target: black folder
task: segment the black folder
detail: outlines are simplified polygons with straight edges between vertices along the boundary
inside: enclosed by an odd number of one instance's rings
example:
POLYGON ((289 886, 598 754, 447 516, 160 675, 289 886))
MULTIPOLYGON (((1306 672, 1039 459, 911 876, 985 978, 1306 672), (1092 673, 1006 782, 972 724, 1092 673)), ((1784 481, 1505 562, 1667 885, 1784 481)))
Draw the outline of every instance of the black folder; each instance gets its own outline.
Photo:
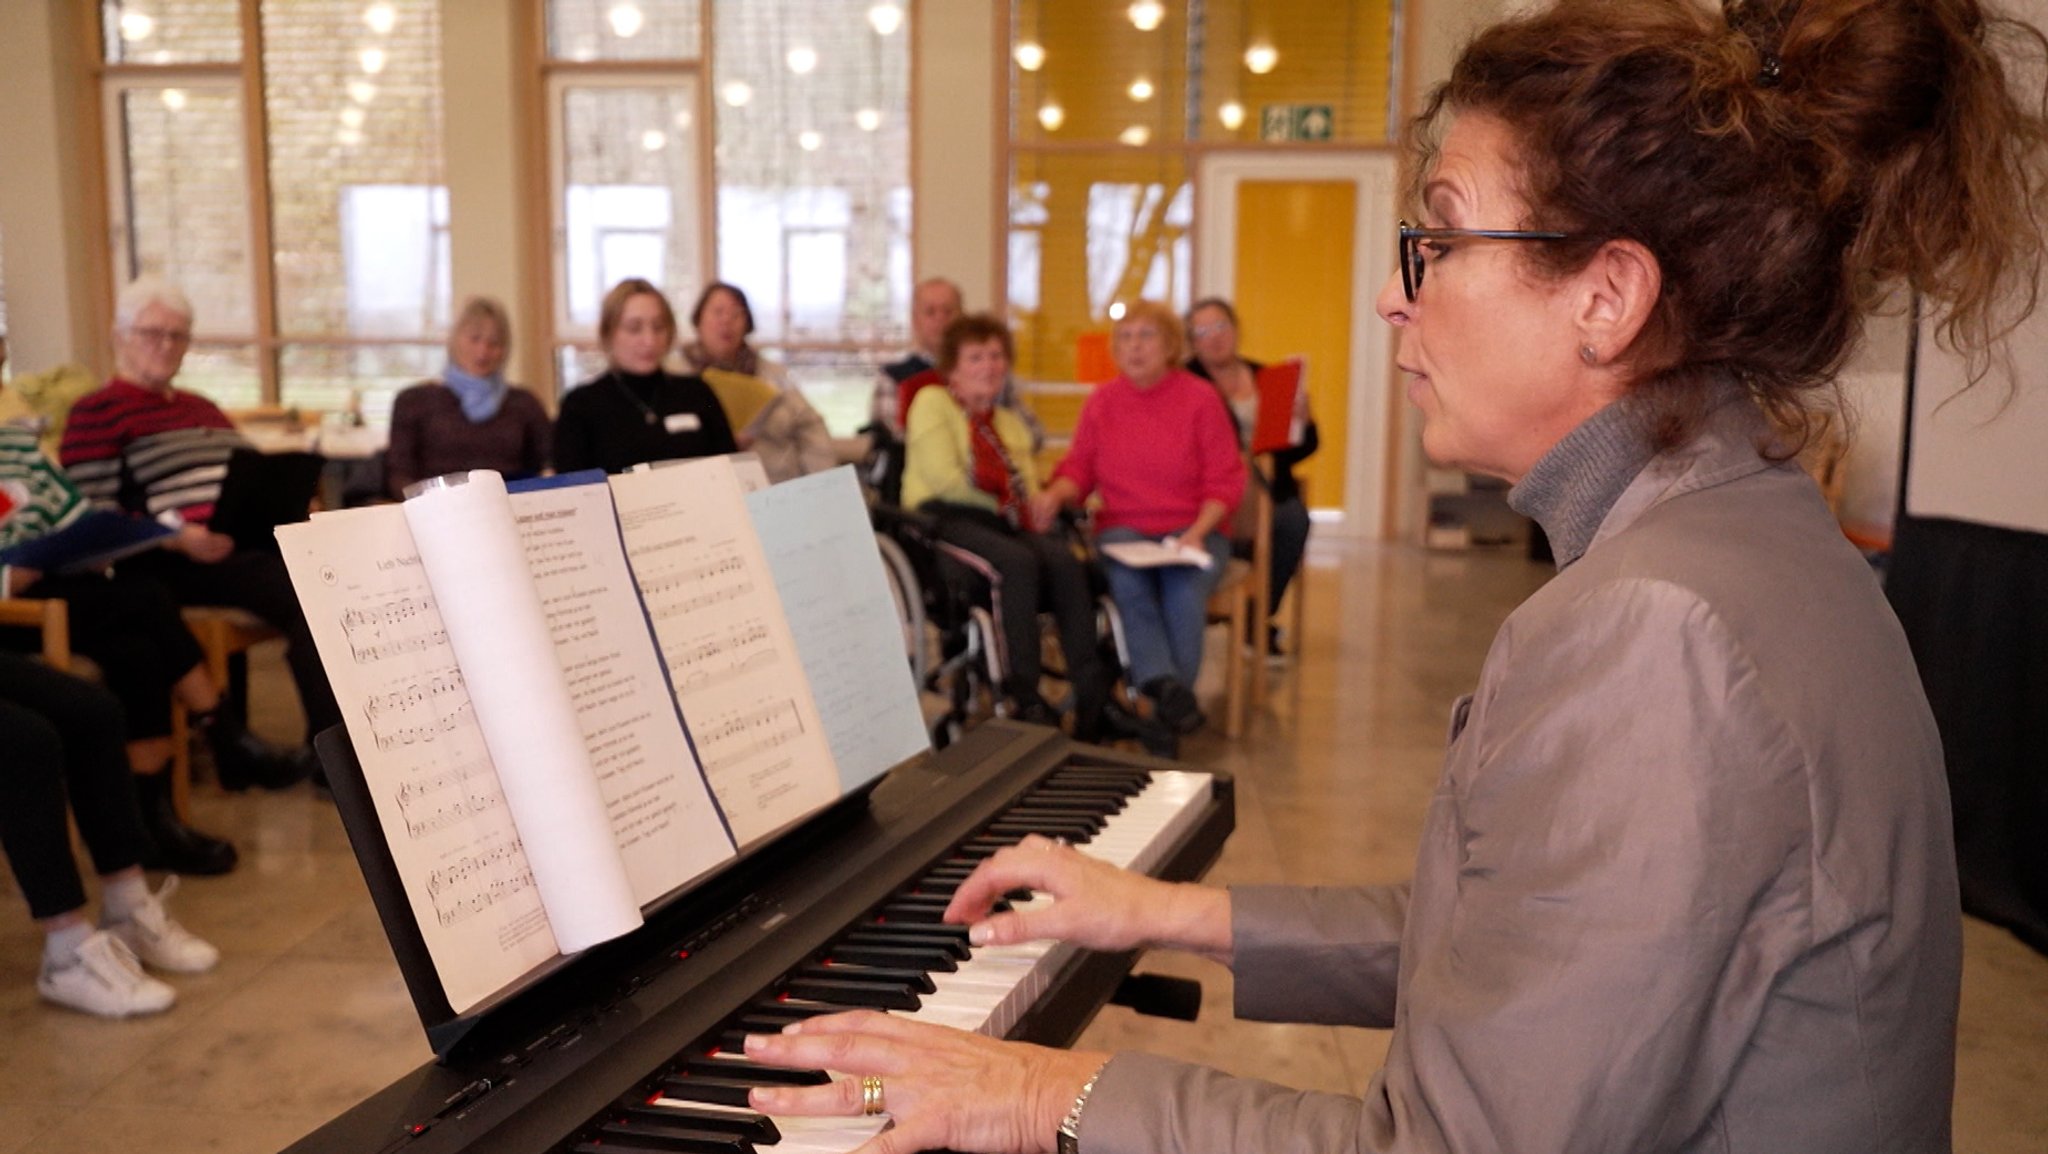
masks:
POLYGON ((234 538, 238 548, 275 550, 274 528, 308 519, 311 503, 318 490, 326 459, 319 454, 306 452, 264 453, 251 449, 237 449, 232 453, 208 529, 234 538))

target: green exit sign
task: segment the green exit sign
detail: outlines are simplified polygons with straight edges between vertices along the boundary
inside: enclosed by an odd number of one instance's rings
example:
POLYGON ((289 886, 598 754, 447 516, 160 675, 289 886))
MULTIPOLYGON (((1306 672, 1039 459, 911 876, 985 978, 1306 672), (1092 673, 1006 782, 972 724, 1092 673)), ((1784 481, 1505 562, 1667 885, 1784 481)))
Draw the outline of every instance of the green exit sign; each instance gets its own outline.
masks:
POLYGON ((1271 142, 1306 141, 1327 141, 1332 139, 1335 119, 1332 106, 1324 104, 1269 104, 1262 107, 1260 139, 1271 142))

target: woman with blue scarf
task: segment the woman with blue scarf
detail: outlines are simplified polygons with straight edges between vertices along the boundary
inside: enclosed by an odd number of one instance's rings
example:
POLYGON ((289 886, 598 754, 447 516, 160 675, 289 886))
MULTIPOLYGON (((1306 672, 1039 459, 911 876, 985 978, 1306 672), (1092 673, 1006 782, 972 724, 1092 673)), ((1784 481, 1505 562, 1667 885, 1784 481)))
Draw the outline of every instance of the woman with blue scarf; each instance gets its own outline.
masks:
POLYGON ((465 303, 448 340, 449 362, 440 381, 423 382, 399 392, 394 404, 386 465, 386 488, 394 498, 415 481, 448 473, 478 469, 497 470, 509 479, 539 474, 547 465, 552 425, 540 401, 529 391, 507 385, 502 372, 510 350, 510 322, 504 307, 491 298, 477 297, 465 303))

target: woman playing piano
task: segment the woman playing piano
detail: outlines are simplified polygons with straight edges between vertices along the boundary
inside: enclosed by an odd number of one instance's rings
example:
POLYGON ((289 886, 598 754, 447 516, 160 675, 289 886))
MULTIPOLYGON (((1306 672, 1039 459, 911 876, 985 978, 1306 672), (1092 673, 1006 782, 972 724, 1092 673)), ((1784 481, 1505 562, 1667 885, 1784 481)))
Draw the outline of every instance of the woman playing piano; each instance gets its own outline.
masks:
POLYGON ((785 1115, 887 1109, 895 1123, 863 1150, 1035 1151, 1780 1152, 1947 1151, 1962 937, 1941 746, 1903 637, 1874 580, 1790 456, 1817 425, 1879 285, 1902 279, 1942 307, 1948 337, 1981 353, 2014 319, 1995 304, 2039 270, 2041 97, 2006 78, 2038 73, 2043 41, 1962 0, 1753 0, 1715 16, 1689 0, 1564 0, 1479 34, 1417 122, 1420 227, 1401 226, 1401 266, 1379 295, 1433 460, 1513 480, 1512 502, 1549 531, 1561 571, 1501 628, 1472 697, 1460 700, 1411 885, 1344 889, 1178 887, 1122 875, 1060 844, 1034 840, 995 855, 956 894, 948 913, 982 943, 1056 937, 1106 949, 1164 946, 1200 951, 1232 966, 1240 1015, 1393 1029, 1387 1061, 1361 1099, 1292 1090, 1151 1057, 1038 1050, 863 1013, 819 1019, 749 1042, 751 1057, 856 1074, 837 1085, 755 1092, 759 1107, 785 1115), (1052 906, 990 915, 995 897, 1020 885, 1055 895, 1052 906), (1996 49, 2016 46, 2034 58, 2009 74, 1996 49))

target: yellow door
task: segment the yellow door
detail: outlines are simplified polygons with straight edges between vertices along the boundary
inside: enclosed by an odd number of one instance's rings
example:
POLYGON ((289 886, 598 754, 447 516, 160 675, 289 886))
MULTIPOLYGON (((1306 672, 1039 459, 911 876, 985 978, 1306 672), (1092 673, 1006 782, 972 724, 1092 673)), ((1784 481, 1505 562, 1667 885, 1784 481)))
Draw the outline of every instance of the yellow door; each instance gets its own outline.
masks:
POLYGON ((1320 450, 1296 469, 1311 508, 1340 508, 1345 502, 1352 355, 1354 251, 1359 185, 1351 180, 1244 180, 1237 185, 1234 304, 1240 318, 1241 351, 1249 358, 1269 362, 1299 355, 1306 359, 1311 410, 1320 434, 1320 450))

